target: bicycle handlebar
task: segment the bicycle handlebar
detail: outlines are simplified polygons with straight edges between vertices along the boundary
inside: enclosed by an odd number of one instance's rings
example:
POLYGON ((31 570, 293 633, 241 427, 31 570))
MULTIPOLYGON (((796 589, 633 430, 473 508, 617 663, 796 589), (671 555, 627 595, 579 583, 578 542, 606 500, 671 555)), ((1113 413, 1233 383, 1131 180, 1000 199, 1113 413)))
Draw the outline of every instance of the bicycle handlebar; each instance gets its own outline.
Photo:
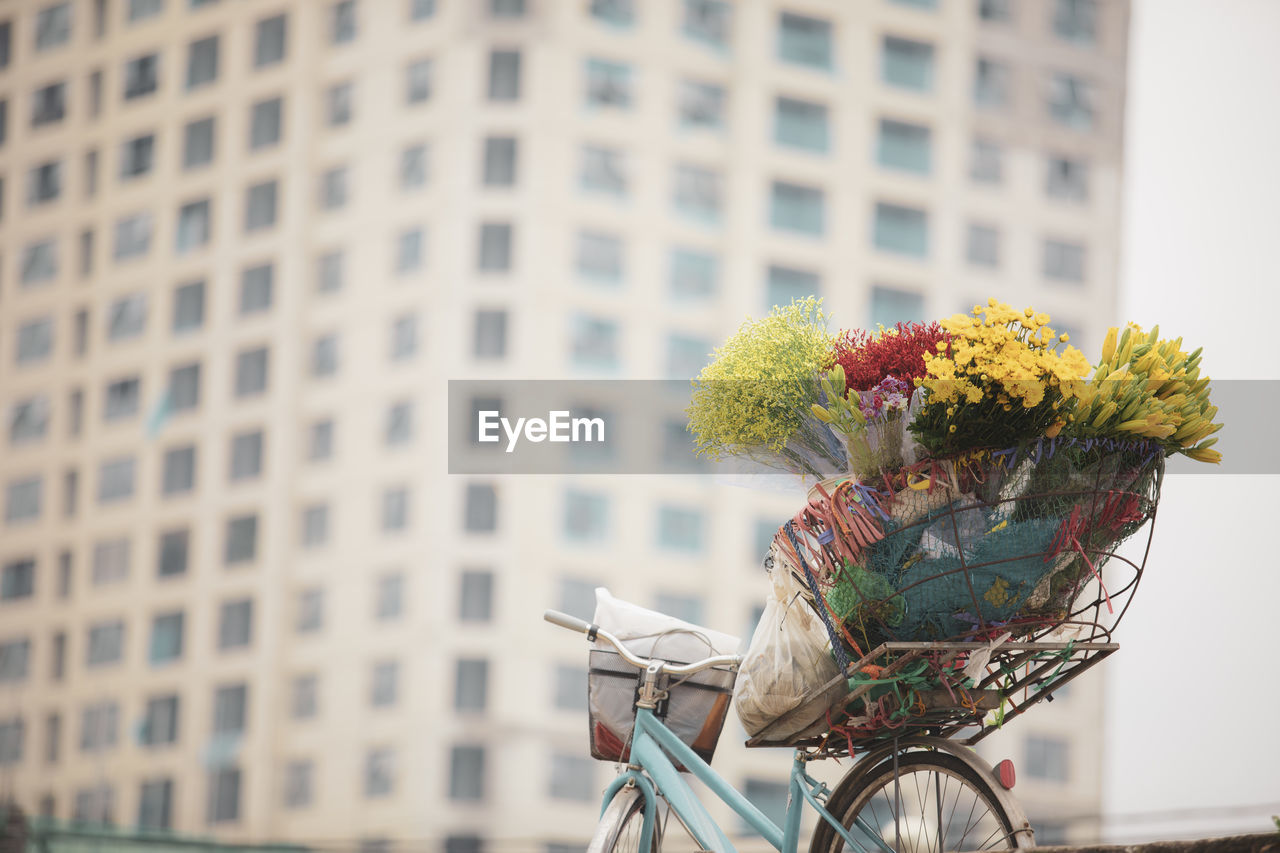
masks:
MULTIPOLYGON (((552 624, 587 635, 590 642, 601 638, 615 647, 622 658, 632 665, 645 670, 655 660, 641 657, 631 652, 616 636, 594 624, 555 610, 546 610, 543 618, 552 624)), ((717 666, 738 666, 742 660, 741 655, 720 655, 687 664, 671 664, 663 661, 663 670, 672 675, 688 675, 717 666)))

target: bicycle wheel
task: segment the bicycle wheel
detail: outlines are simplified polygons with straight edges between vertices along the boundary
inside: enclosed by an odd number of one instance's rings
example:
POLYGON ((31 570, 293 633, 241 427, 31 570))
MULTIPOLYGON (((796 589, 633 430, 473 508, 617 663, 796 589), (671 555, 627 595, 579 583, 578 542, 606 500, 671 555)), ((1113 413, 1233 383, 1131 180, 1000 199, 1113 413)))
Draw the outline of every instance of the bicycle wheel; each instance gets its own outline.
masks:
MULTIPOLYGON (((641 791, 635 788, 620 790, 612 800, 602 816, 586 853, 646 853, 640 849, 644 817, 648 806, 641 791)), ((655 818, 649 853, 660 853, 660 825, 655 818)))
MULTIPOLYGON (((916 751, 898 755, 896 786, 893 756, 863 774, 855 769, 841 781, 828 801, 827 808, 849 830, 852 837, 868 851, 881 850, 881 842, 899 853, 934 851, 964 851, 1013 848, 1019 846, 1014 827, 993 790, 992 784, 959 758, 937 751, 916 751), (871 832, 854 825, 855 817, 861 817, 871 832)), ((846 841, 825 821, 819 823, 811 843, 811 853, 841 853, 847 849, 846 841)))

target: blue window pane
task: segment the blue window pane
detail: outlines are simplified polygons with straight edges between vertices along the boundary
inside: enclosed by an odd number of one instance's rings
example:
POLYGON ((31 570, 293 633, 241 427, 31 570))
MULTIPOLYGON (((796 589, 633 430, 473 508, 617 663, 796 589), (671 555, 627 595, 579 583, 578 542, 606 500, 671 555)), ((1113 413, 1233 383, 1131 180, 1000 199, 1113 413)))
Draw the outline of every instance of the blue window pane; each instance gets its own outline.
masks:
POLYGON ((665 549, 695 552, 703 548, 703 531, 704 519, 702 511, 683 507, 663 506, 659 508, 658 525, 658 545, 665 549))
POLYGON ((832 66, 832 29, 830 21, 783 12, 779 17, 779 56, 783 61, 823 70, 829 70, 832 66))
POLYGON ((684 299, 699 299, 709 297, 715 293, 718 274, 718 259, 710 253, 676 247, 671 254, 671 269, 670 290, 674 297, 684 299))
POLYGON ((682 33, 691 39, 718 50, 724 50, 728 45, 730 36, 732 8, 727 0, 685 0, 682 33))
POLYGON ((721 177, 718 172, 696 166, 681 164, 676 166, 674 177, 674 206, 679 213, 704 224, 716 224, 720 218, 723 191, 721 177))
POLYGON ((589 59, 586 66, 586 99, 588 107, 629 109, 632 104, 632 76, 630 66, 604 60, 589 59))
POLYGON ((712 344, 708 339, 672 333, 667 339, 667 357, 665 373, 669 379, 688 379, 698 376, 711 358, 712 344))
POLYGON ((608 533, 609 507, 607 494, 572 490, 566 493, 565 503, 564 532, 566 538, 576 541, 600 541, 605 539, 608 533))
POLYGON ((883 250, 918 257, 925 257, 928 252, 928 220, 926 211, 884 203, 877 203, 875 210, 873 241, 876 247, 883 250))
POLYGON ((903 170, 920 174, 928 174, 931 170, 931 130, 927 127, 885 119, 880 122, 877 158, 880 165, 890 168, 903 170))
POLYGON ((872 327, 879 325, 889 328, 900 322, 918 322, 924 320, 924 299, 921 293, 876 286, 872 290, 870 320, 872 327))
POLYGON ((772 199, 770 219, 773 227, 782 230, 793 231, 813 236, 821 236, 825 228, 825 198, 821 189, 774 181, 772 189, 772 199))
POLYGON ((829 151, 828 109, 825 105, 780 96, 776 101, 775 139, 778 144, 823 153, 829 151))
POLYGON ((626 28, 634 25, 634 8, 632 0, 591 0, 589 9, 592 17, 597 20, 619 28, 626 28))
POLYGON ((575 317, 571 330, 571 358, 574 363, 581 366, 600 368, 616 368, 619 364, 618 341, 618 327, 615 322, 600 318, 581 315, 575 317))
POLYGON ((919 91, 931 91, 933 83, 934 47, 930 44, 888 36, 883 41, 882 64, 882 79, 891 85, 919 91))
POLYGON ((821 286, 819 274, 813 272, 775 265, 770 265, 768 272, 766 308, 789 305, 793 300, 821 295, 821 286))
POLYGON ((702 623, 704 616, 704 608, 702 600, 696 597, 659 592, 656 596, 655 609, 660 612, 673 617, 696 625, 702 623))

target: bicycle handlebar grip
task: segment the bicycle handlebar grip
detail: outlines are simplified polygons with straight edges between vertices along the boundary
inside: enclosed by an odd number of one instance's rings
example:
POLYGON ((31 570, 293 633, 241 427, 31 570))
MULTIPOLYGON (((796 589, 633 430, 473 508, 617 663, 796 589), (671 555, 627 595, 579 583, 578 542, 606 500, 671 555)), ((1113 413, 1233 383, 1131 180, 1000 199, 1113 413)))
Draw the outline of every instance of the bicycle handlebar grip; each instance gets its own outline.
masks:
POLYGON ((558 611, 552 610, 546 610, 544 613, 544 620, 558 626, 582 633, 588 633, 592 627, 590 623, 580 619, 558 611))

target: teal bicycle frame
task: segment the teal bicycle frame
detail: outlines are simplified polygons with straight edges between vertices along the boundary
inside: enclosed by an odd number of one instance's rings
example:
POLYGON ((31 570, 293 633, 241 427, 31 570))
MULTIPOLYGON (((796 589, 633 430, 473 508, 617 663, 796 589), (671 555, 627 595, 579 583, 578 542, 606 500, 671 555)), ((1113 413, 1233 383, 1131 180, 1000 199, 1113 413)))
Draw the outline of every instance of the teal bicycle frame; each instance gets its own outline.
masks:
MULTIPOLYGON (((783 827, 777 825, 716 772, 657 718, 651 709, 638 706, 628 767, 605 790, 601 814, 623 786, 634 785, 639 789, 646 802, 640 846, 641 851, 651 850, 657 804, 658 790, 701 848, 716 853, 735 853, 735 849, 722 829, 717 825, 676 767, 677 762, 689 771, 781 853, 797 853, 803 804, 807 803, 841 835, 851 850, 868 852, 866 845, 855 840, 837 818, 831 815, 819 799, 828 793, 826 785, 810 777, 805 771, 803 753, 797 751, 791 767, 787 807, 783 827)), ((881 840, 879 833, 857 816, 854 823, 876 844, 875 850, 892 853, 892 849, 881 840)))

